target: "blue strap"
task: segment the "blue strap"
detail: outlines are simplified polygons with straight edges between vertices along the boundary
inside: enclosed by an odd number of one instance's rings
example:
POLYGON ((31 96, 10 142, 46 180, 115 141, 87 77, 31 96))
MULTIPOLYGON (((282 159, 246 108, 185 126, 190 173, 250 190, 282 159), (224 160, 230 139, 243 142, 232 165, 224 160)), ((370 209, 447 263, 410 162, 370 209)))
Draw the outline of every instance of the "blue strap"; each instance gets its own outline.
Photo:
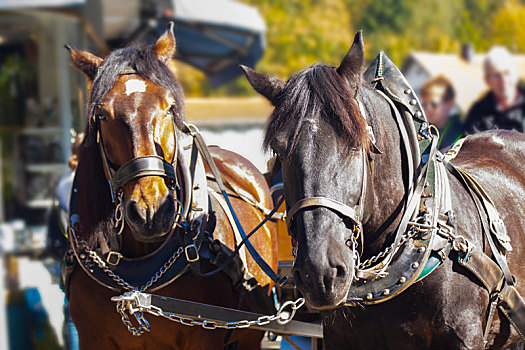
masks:
POLYGON ((212 173, 234 219, 234 221, 249 252, 259 266, 275 283, 282 284, 286 283, 287 278, 280 278, 259 254, 248 238, 231 204, 218 169, 214 161, 204 140, 197 127, 190 124, 185 124, 188 133, 193 136, 197 144, 198 148, 204 159, 209 166, 212 173))
POLYGON ((245 244, 249 252, 260 267, 275 283, 281 283, 281 279, 266 262, 260 255, 252 244, 248 238, 247 240, 246 234, 241 224, 238 219, 236 214, 230 202, 228 195, 225 190, 221 190, 222 195, 223 195, 230 210, 236 225, 245 244))

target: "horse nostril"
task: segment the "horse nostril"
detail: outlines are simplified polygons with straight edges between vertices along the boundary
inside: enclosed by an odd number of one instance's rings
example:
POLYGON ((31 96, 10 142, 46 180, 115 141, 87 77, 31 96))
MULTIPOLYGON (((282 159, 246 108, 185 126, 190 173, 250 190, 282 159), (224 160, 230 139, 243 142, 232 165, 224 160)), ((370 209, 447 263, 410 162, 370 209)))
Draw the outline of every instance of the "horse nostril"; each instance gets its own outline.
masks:
POLYGON ((336 266, 336 277, 339 278, 344 278, 346 275, 346 269, 342 266, 336 266))
POLYGON ((138 203, 134 201, 130 201, 127 206, 126 209, 126 218, 132 222, 137 223, 141 222, 143 223, 147 222, 147 218, 145 212, 139 208, 138 203))

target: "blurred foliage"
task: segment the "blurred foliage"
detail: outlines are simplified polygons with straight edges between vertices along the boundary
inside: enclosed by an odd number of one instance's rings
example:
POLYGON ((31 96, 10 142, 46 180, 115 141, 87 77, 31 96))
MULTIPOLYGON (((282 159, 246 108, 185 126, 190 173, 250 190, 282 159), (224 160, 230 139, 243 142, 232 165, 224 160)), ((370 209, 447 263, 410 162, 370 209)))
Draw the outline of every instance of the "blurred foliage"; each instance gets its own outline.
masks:
MULTIPOLYGON (((459 54, 462 44, 471 44, 477 52, 483 52, 496 44, 504 45, 514 52, 525 52, 525 0, 427 0, 423 2, 414 0, 240 0, 245 3, 257 7, 266 22, 267 28, 266 36, 267 46, 264 58, 257 64, 257 70, 286 80, 294 73, 316 62, 337 65, 348 49, 357 30, 363 29, 366 57, 371 61, 382 49, 399 66, 411 51, 427 51, 459 54)), ((241 78, 219 89, 212 89, 204 75, 179 64, 181 77, 187 96, 243 95, 254 94, 245 79, 241 78)))

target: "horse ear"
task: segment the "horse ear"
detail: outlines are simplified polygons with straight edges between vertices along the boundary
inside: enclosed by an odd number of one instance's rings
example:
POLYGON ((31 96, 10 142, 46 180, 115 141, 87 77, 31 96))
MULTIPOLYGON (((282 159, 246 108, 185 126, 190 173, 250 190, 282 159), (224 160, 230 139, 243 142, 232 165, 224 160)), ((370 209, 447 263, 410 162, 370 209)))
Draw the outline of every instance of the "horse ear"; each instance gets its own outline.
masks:
POLYGON ((175 37, 173 31, 174 23, 170 22, 167 29, 161 36, 157 41, 153 49, 154 53, 157 55, 160 60, 167 64, 173 57, 175 53, 176 49, 176 42, 175 37))
POLYGON ((362 73, 362 69, 364 62, 364 47, 362 33, 360 29, 356 34, 353 42, 349 50, 343 59, 340 65, 337 69, 339 75, 348 79, 351 80, 362 73))
POLYGON ((279 103, 279 96, 285 86, 285 82, 275 77, 270 76, 262 73, 259 73, 252 69, 243 65, 238 66, 242 69, 247 79, 253 88, 259 93, 265 97, 275 106, 279 103))
POLYGON ((68 49, 71 57, 72 62, 74 66, 85 74, 90 80, 94 80, 98 70, 103 61, 103 59, 86 51, 79 50, 68 45, 65 45, 66 49, 68 49))

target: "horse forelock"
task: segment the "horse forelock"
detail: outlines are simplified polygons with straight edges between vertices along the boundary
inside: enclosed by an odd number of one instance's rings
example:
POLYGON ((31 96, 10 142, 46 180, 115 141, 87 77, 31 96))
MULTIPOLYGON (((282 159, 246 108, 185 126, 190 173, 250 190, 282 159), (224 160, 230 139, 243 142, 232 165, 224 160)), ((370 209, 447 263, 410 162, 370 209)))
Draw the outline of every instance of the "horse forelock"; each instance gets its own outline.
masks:
POLYGON ((369 147, 369 141, 366 122, 361 114, 356 98, 359 87, 361 83, 360 79, 348 82, 339 75, 334 67, 321 64, 316 64, 291 77, 280 96, 281 103, 274 109, 267 126, 264 142, 264 147, 268 150, 272 141, 284 128, 291 120, 295 120, 287 136, 291 140, 287 148, 287 155, 291 154, 298 141, 302 124, 311 116, 324 118, 331 123, 340 136, 346 138, 348 147, 369 147))
POLYGON ((180 83, 167 65, 160 60, 154 52, 151 45, 140 43, 116 50, 110 53, 104 60, 100 67, 91 87, 88 106, 87 105, 88 126, 86 132, 86 140, 91 133, 96 130, 92 117, 95 113, 97 106, 101 103, 102 99, 112 88, 119 76, 125 72, 131 70, 135 72, 146 80, 150 81, 170 91, 176 102, 174 108, 176 125, 180 128, 184 119, 183 115, 184 105, 184 95, 182 87, 180 83))

